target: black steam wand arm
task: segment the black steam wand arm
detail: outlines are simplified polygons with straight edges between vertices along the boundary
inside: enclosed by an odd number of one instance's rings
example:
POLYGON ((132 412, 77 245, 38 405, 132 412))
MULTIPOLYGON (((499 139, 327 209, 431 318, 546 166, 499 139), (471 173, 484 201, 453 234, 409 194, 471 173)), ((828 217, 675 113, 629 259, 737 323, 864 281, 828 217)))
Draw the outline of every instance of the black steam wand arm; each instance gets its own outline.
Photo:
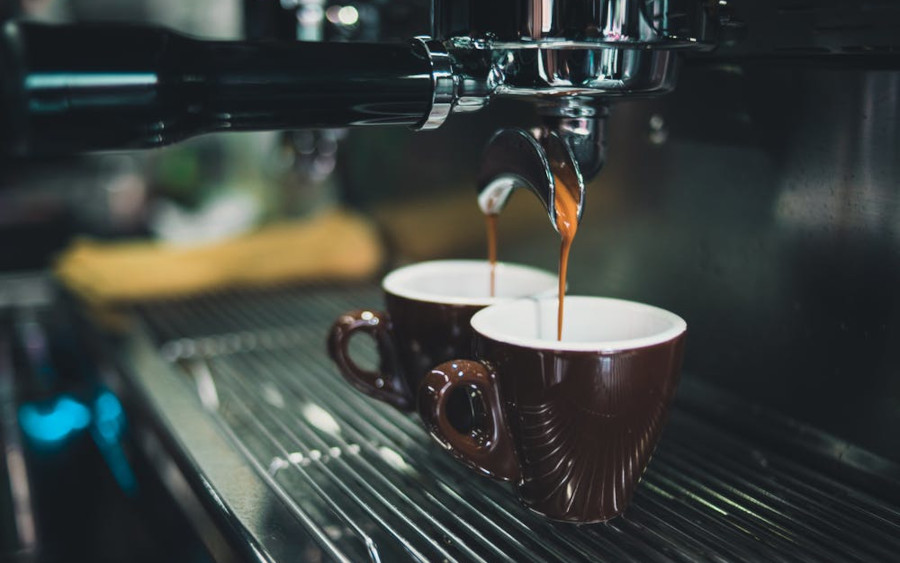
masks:
POLYGON ((148 148, 169 144, 197 134, 227 130, 260 130, 369 125, 393 125, 422 126, 431 110, 434 92, 431 60, 422 43, 392 44, 211 41, 196 40, 158 27, 106 24, 53 26, 10 22, 0 32, 0 152, 11 154, 65 153, 95 150, 148 148))

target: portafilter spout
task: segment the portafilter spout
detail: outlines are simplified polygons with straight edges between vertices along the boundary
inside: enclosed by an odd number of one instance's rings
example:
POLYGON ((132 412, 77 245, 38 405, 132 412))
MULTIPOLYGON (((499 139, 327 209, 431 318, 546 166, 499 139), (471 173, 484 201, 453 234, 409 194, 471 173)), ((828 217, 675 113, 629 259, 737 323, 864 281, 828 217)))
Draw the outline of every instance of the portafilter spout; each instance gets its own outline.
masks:
POLYGON ((483 214, 499 214, 516 188, 527 188, 536 195, 545 209, 552 226, 558 231, 555 205, 557 182, 576 190, 578 195, 577 218, 580 223, 585 203, 585 183, 597 175, 605 162, 605 118, 607 114, 604 108, 593 115, 575 117, 564 115, 545 116, 544 124, 529 132, 522 129, 501 129, 490 140, 484 152, 478 178, 478 201, 483 214))

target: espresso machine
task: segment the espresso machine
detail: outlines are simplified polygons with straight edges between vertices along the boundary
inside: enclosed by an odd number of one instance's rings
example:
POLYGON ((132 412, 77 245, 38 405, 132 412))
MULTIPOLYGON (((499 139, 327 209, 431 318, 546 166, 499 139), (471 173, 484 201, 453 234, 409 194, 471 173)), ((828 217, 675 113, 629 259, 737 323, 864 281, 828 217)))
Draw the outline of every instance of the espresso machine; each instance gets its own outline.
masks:
MULTIPOLYGON (((321 340, 335 313, 380 299, 376 284, 233 290, 127 306, 130 330, 110 336, 45 276, 3 279, 0 363, 6 444, 4 546, 22 560, 60 557, 59 544, 96 554, 71 521, 45 520, 55 506, 40 479, 60 467, 34 448, 21 412, 34 393, 51 396, 40 375, 72 365, 84 380, 101 380, 103 391, 91 396, 99 425, 74 428, 94 435, 94 471, 113 475, 102 499, 121 510, 146 497, 134 522, 140 547, 157 533, 162 551, 182 560, 285 560, 610 561, 889 560, 900 544, 900 379, 898 375, 900 252, 900 34, 900 8, 888 1, 702 0, 435 0, 416 34, 398 42, 319 41, 328 9, 384 10, 389 3, 246 0, 245 26, 253 40, 207 41, 140 23, 42 24, 12 19, 3 25, 0 52, 0 165, 12 168, 80 152, 152 149, 208 133, 341 127, 350 130, 337 158, 346 198, 363 210, 422 190, 415 162, 435 163, 426 179, 440 191, 452 170, 463 169, 473 207, 498 214, 520 187, 538 196, 540 218, 507 247, 502 258, 554 268, 557 249, 554 175, 579 188, 579 238, 572 255, 571 290, 658 304, 686 318, 689 327, 683 378, 661 443, 625 516, 601 525, 575 526, 550 522, 521 510, 502 485, 471 474, 428 444, 417 420, 353 394, 334 377, 321 340), (399 170, 364 156, 359 146, 404 154, 399 170), (455 158, 451 147, 474 145, 478 154, 455 158), (390 178, 375 189, 371 177, 390 178)), ((64 481, 77 488, 77 470, 64 481)))
POLYGON ((135 26, 46 26, 9 23, 4 32, 3 148, 7 154, 50 154, 96 150, 154 148, 208 132, 323 127, 404 125, 420 131, 438 128, 452 115, 482 110, 493 97, 533 100, 543 121, 536 131, 500 131, 490 143, 479 176, 480 202, 485 213, 498 213, 515 187, 527 186, 541 199, 555 228, 552 174, 571 174, 583 195, 585 181, 594 177, 603 165, 607 108, 614 99, 657 95, 670 91, 676 83, 679 51, 711 50, 721 16, 719 6, 693 2, 564 2, 545 4, 518 2, 484 5, 472 2, 435 2, 432 8, 432 37, 417 37, 402 45, 302 42, 207 42, 192 40, 165 30, 135 26))

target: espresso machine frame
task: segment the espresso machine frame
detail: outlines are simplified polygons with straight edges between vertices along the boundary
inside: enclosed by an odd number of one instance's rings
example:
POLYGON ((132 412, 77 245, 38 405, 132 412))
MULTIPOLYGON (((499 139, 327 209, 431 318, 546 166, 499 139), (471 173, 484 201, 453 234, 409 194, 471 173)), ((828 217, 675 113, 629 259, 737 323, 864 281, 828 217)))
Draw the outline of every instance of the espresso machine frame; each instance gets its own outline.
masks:
MULTIPOLYGON (((493 138, 471 176, 487 212, 521 186, 537 194, 553 220, 548 174, 563 162, 579 171, 578 186, 592 198, 578 235, 592 254, 572 268, 573 287, 660 305, 685 317, 689 326, 684 375, 665 434, 628 512, 608 524, 580 527, 551 523, 520 509, 501 485, 478 479, 431 446, 414 419, 355 395, 333 376, 321 340, 335 314, 381 298, 374 285, 234 290, 135 306, 127 311, 133 330, 113 338, 84 318, 76 322, 97 346, 93 353, 105 382, 122 400, 132 437, 215 560, 643 560, 887 560, 899 550, 900 470, 897 348, 900 325, 898 251, 900 50, 895 26, 900 10, 889 2, 722 1, 472 2, 435 1, 430 36, 398 45, 377 45, 196 41, 153 28, 7 26, 0 64, 5 77, 0 115, 5 152, 27 154, 101 148, 148 148, 207 131, 324 126, 403 125, 417 130, 455 121, 453 115, 489 110, 493 98, 519 98, 534 104, 538 127, 504 129, 493 138), (81 46, 100 67, 86 69, 84 59, 40 45, 104 35, 146 46, 114 58, 99 40, 81 46), (176 82, 168 82, 174 59, 157 58, 160 49, 184 49, 176 82), (362 80, 348 97, 335 96, 353 75, 362 80), (119 72, 128 65, 136 76, 99 72, 103 64, 119 72)), ((508 258, 552 267, 557 240, 511 249, 508 258)))

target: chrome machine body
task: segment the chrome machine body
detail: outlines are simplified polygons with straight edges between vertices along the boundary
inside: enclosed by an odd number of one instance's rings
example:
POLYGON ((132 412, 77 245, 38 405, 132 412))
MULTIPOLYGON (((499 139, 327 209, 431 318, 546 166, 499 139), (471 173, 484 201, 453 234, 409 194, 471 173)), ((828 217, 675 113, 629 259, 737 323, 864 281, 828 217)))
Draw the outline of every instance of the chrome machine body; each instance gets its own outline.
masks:
POLYGON ((554 174, 580 190, 579 220, 583 211, 584 184, 599 172, 605 160, 606 122, 609 103, 618 98, 658 95, 672 90, 678 74, 678 50, 707 50, 712 48, 719 17, 716 9, 699 2, 624 0, 601 0, 582 2, 561 0, 491 2, 437 0, 434 5, 434 36, 449 53, 449 62, 436 42, 429 42, 433 59, 449 66, 436 74, 435 101, 429 123, 437 123, 451 113, 479 110, 492 96, 533 99, 544 122, 533 131, 501 131, 490 141, 479 176, 480 204, 485 213, 499 213, 514 188, 528 187, 540 198, 555 229, 554 174))
MULTIPOLYGON (((527 186, 541 199, 555 228, 553 173, 564 176, 583 193, 585 182, 603 166, 607 104, 618 98, 660 94, 673 89, 678 67, 677 51, 711 49, 718 17, 716 6, 694 1, 646 0, 594 0, 587 2, 562 0, 483 2, 471 0, 436 0, 432 10, 433 37, 416 38, 405 45, 324 44, 315 41, 201 42, 159 28, 81 25, 52 27, 9 23, 0 36, 0 74, 6 77, 0 90, 0 151, 15 154, 61 153, 86 150, 158 147, 204 132, 402 124, 418 129, 436 129, 453 113, 481 110, 493 96, 533 99, 545 121, 533 133, 496 135, 479 179, 484 212, 497 213, 514 187, 527 186)), ((321 2, 297 2, 296 38, 316 39, 323 12, 321 2)))

